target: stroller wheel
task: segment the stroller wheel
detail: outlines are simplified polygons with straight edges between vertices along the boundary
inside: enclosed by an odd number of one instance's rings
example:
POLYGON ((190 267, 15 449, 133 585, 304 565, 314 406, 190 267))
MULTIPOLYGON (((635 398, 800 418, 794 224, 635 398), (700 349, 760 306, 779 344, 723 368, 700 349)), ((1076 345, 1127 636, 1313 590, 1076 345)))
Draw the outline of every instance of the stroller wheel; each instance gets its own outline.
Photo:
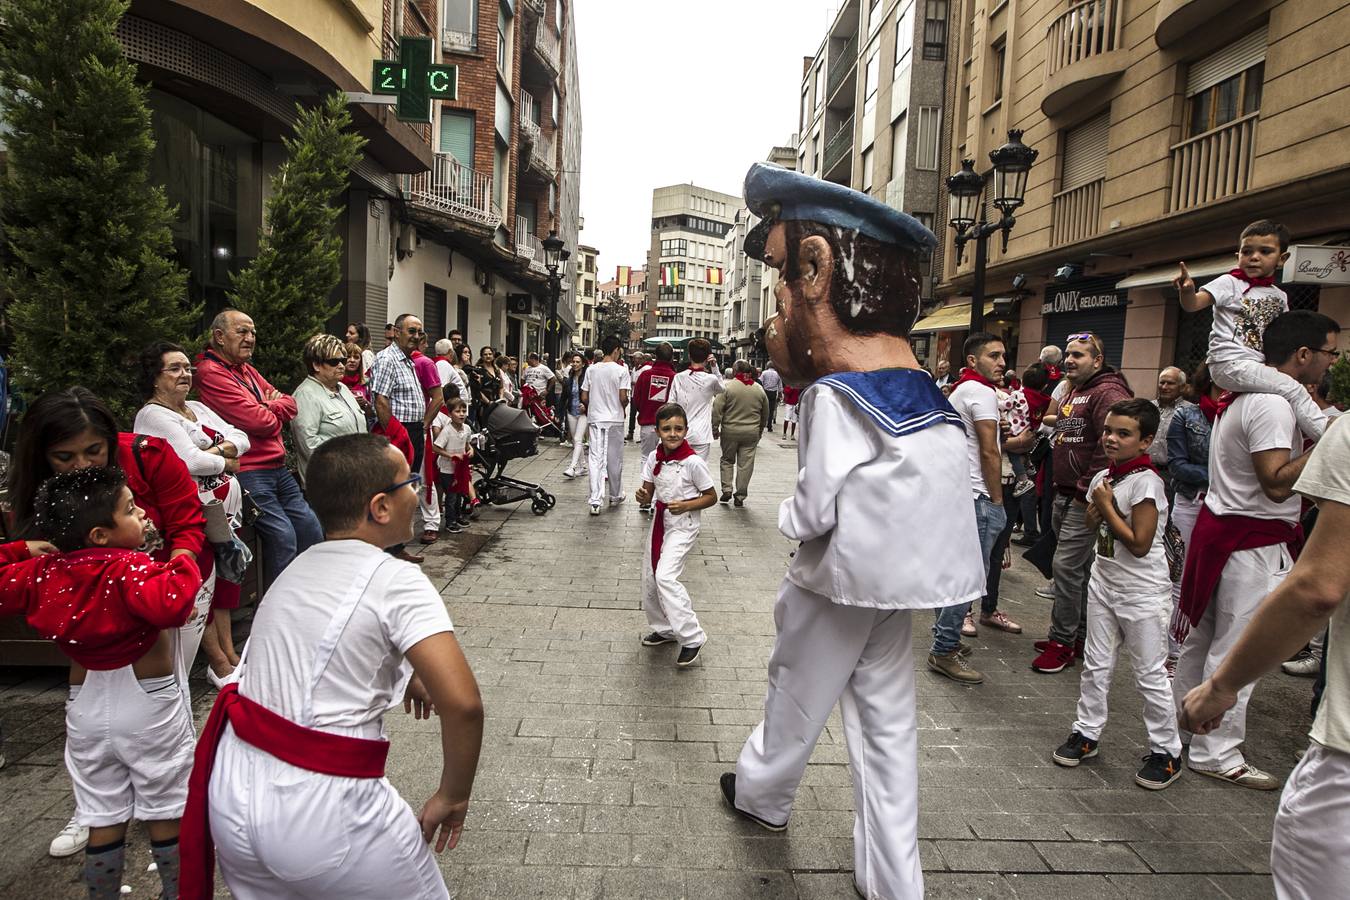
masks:
POLYGON ((549 509, 553 508, 556 504, 556 498, 542 488, 538 488, 533 492, 532 497, 535 503, 542 503, 549 509))
POLYGON ((550 505, 546 502, 536 497, 532 502, 531 511, 538 516, 543 516, 549 511, 550 505))
POLYGON ((556 497, 551 494, 546 494, 545 497, 547 504, 550 509, 556 505, 556 497))

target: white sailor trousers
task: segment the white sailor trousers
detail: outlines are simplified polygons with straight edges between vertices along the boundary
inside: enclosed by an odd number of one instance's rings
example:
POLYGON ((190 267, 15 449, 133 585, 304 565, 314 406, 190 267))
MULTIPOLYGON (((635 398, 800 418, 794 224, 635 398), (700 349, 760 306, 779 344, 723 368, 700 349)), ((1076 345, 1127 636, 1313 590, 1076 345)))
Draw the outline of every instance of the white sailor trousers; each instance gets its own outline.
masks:
MULTIPOLYGON (((1234 552, 1226 563, 1217 588, 1201 619, 1186 638, 1173 680, 1173 697, 1178 710, 1187 692, 1212 675, 1231 650, 1264 598, 1282 582, 1292 565, 1292 558, 1283 544, 1234 552)), ((1238 693, 1237 701, 1218 727, 1207 734, 1192 736, 1187 761, 1191 768, 1209 771, 1227 771, 1245 762, 1240 747, 1245 738, 1246 710, 1254 685, 1249 684, 1238 693)))
POLYGON ((642 575, 642 603, 649 629, 663 635, 673 635, 682 647, 701 646, 707 638, 693 609, 690 595, 680 580, 688 554, 692 551, 699 533, 699 523, 688 514, 675 515, 663 510, 665 529, 661 552, 655 573, 652 568, 650 535, 645 546, 642 575))
POLYGON ((606 499, 613 500, 623 496, 622 483, 624 423, 601 423, 589 422, 588 427, 588 458, 590 494, 588 503, 600 506, 606 499), (608 476, 608 497, 605 496, 605 483, 608 476))
POLYGON ((1271 868, 1278 900, 1316 900, 1344 896, 1350 881, 1350 755, 1321 745, 1314 741, 1285 784, 1274 823, 1271 854, 1271 868))
POLYGON ((772 823, 787 822, 798 787, 815 744, 836 702, 840 704, 853 781, 856 813, 854 833, 855 883, 869 900, 906 900, 923 897, 923 882, 917 846, 918 797, 916 721, 910 611, 844 606, 784 581, 775 607, 776 639, 769 663, 765 716, 745 744, 737 762, 736 806, 772 823))

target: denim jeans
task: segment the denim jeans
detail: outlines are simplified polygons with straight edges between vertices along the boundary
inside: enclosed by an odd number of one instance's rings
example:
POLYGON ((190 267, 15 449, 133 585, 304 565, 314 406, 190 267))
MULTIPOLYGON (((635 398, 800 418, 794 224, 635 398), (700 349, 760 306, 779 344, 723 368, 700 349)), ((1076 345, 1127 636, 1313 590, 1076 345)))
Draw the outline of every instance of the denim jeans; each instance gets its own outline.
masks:
MULTIPOLYGON (((948 654, 957 649, 960 641, 960 630, 966 615, 970 609, 970 603, 962 603, 936 610, 935 623, 932 630, 934 639, 931 652, 938 655, 948 654)), ((1000 505, 995 504, 985 495, 978 495, 975 500, 976 523, 987 574, 991 555, 995 542, 1005 526, 1007 519, 1005 509, 1000 505)))
MULTIPOLYGON (((1005 525, 996 536, 986 561, 986 593, 982 599, 981 610, 984 615, 991 615, 997 610, 1001 581, 1003 557, 1010 543, 1015 516, 1021 507, 1021 501, 1026 499, 1027 494, 1020 498, 1013 497, 1012 484, 1005 484, 1004 489, 1004 503, 1005 525)), ((1029 492, 1032 497, 1035 492, 1029 492)))
POLYGON ((247 490, 262 512, 253 526, 261 539, 263 552, 263 576, 269 586, 298 554, 323 540, 323 533, 317 518, 306 502, 295 479, 287 468, 242 471, 237 476, 242 487, 247 490))

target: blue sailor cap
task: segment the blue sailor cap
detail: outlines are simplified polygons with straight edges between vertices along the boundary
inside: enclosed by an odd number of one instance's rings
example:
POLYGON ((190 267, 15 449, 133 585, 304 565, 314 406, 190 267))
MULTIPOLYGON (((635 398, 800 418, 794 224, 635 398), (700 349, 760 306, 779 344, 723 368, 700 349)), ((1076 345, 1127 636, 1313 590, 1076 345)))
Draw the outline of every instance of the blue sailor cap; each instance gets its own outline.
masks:
POLYGON ((755 163, 746 174, 743 195, 748 209, 763 220, 746 237, 745 252, 753 258, 762 259, 764 241, 773 222, 788 220, 810 221, 856 231, 885 244, 894 245, 902 251, 922 254, 933 250, 938 242, 935 235, 916 219, 868 195, 831 182, 807 176, 771 163, 755 163))

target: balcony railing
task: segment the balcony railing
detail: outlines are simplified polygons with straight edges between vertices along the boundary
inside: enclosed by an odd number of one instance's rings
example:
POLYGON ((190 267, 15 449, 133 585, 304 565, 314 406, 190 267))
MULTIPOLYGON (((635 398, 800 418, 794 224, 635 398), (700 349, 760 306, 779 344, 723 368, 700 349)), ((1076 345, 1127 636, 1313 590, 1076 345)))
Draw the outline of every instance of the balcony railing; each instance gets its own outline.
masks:
POLYGON ((546 15, 546 0, 522 0, 523 7, 541 18, 546 15))
POLYGON ((1047 77, 1080 61, 1121 48, 1121 0, 1087 0, 1074 5, 1050 24, 1047 33, 1047 77))
POLYGON ((477 34, 448 29, 442 29, 442 45, 444 50, 450 52, 475 52, 477 48, 477 34))
POLYGON ((1055 194, 1053 198, 1052 221, 1052 244, 1058 246, 1073 243, 1095 235, 1100 229, 1101 203, 1105 178, 1101 178, 1055 194))
POLYGON ((851 114, 833 136, 828 141, 824 152, 823 167, 822 171, 828 173, 847 154, 851 152, 853 144, 853 134, 854 118, 851 114))
POLYGON ((1177 144, 1171 148, 1172 174, 1170 209, 1176 212, 1246 191, 1251 180, 1258 113, 1251 113, 1210 131, 1177 144))
POLYGON ((541 134, 540 125, 533 118, 534 98, 529 92, 522 90, 519 102, 517 106, 522 139, 527 144, 534 145, 538 143, 541 134))
POLYGON ((492 177, 462 164, 449 153, 437 153, 431 171, 404 176, 404 190, 414 204, 447 215, 494 228, 503 223, 503 215, 494 198, 492 177))
POLYGON ((557 176, 556 151, 557 132, 546 139, 540 138, 533 141, 530 148, 526 167, 541 176, 547 181, 554 181, 557 176))
MULTIPOLYGON (((856 33, 833 58, 828 71, 826 96, 831 98, 844 80, 848 72, 857 62, 857 54, 858 38, 856 33)), ((817 98, 817 104, 822 103, 826 98, 817 98)))
POLYGON ((546 274, 544 250, 541 241, 531 230, 528 220, 522 217, 517 217, 515 232, 515 250, 518 257, 529 262, 530 268, 546 274))
POLYGON ((560 38, 550 25, 541 20, 536 27, 533 46, 537 56, 555 78, 561 73, 560 65, 561 49, 560 38))

